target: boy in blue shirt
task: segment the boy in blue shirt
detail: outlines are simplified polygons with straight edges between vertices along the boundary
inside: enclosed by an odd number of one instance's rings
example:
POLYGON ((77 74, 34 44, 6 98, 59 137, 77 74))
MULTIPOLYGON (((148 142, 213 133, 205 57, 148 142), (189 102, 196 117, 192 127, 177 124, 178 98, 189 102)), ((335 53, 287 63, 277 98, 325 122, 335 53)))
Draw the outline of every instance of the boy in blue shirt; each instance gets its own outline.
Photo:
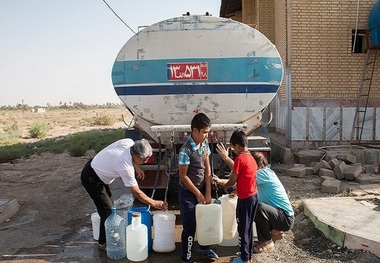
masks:
MULTIPOLYGON (((207 139, 211 128, 211 121, 204 113, 198 113, 193 118, 191 122, 191 128, 192 132, 187 142, 184 143, 179 152, 179 158, 178 162, 179 166, 179 197, 180 211, 183 224, 183 229, 181 237, 182 247, 181 261, 190 263, 194 262, 192 258, 192 250, 195 239, 196 225, 195 208, 198 203, 208 204, 211 203, 211 170, 209 160, 210 150, 207 139)), ((218 258, 218 255, 210 248, 206 246, 200 246, 196 253, 207 256, 211 258, 218 258)))

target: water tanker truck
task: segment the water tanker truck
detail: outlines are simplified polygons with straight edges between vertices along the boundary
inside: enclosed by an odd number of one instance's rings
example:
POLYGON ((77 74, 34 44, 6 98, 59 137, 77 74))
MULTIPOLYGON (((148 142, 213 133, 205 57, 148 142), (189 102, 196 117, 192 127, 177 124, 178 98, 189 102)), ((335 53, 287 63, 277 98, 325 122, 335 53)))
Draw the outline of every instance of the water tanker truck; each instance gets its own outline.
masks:
POLYGON ((208 141, 212 144, 219 141, 228 142, 233 130, 242 129, 249 135, 262 125, 262 114, 276 94, 283 79, 283 65, 276 47, 259 31, 245 24, 233 20, 205 15, 184 15, 159 22, 144 28, 128 40, 118 54, 112 69, 112 80, 116 93, 133 116, 131 126, 145 137, 167 148, 172 148, 185 142, 191 132, 190 125, 191 120, 196 113, 203 112, 212 120, 212 126, 208 141))

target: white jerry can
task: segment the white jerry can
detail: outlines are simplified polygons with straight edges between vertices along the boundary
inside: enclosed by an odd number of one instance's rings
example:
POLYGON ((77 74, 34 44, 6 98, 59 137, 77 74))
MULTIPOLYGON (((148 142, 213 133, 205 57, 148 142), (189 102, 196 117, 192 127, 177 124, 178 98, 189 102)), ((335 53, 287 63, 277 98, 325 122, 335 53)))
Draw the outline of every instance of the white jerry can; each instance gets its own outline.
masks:
POLYGON ((170 252, 175 250, 175 220, 176 218, 174 214, 167 211, 162 211, 153 215, 154 238, 153 241, 153 250, 157 252, 170 252))
POLYGON ((237 196, 231 198, 226 194, 219 198, 219 199, 221 203, 222 211, 223 234, 223 239, 226 240, 230 240, 235 238, 237 233, 237 222, 236 218, 237 196))
POLYGON ((213 204, 196 204, 196 234, 198 243, 203 246, 218 244, 222 242, 223 238, 222 210, 221 204, 217 204, 211 203, 213 204))

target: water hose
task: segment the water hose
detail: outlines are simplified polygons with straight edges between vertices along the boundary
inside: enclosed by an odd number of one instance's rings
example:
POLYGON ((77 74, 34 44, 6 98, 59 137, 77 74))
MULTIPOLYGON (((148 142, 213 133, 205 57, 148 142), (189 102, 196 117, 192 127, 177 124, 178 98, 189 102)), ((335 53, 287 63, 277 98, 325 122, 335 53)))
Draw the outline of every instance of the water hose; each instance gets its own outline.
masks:
POLYGON ((173 150, 174 136, 174 130, 171 136, 170 143, 171 141, 171 155, 170 160, 168 165, 167 178, 167 182, 165 192, 164 199, 165 203, 167 201, 167 197, 169 186, 171 171, 171 169, 172 163, 175 157, 175 150, 173 150))
POLYGON ((214 200, 214 203, 217 204, 221 204, 221 202, 218 198, 218 186, 216 182, 212 180, 213 175, 214 177, 214 153, 213 155, 214 149, 214 143, 211 143, 211 173, 212 175, 210 179, 213 181, 214 186, 215 184, 216 192, 216 200, 214 200))
POLYGON ((156 189, 158 183, 158 179, 160 174, 161 158, 162 154, 161 141, 161 136, 158 134, 159 153, 158 156, 158 163, 156 175, 155 179, 154 186, 151 196, 152 200, 153 199, 156 189))

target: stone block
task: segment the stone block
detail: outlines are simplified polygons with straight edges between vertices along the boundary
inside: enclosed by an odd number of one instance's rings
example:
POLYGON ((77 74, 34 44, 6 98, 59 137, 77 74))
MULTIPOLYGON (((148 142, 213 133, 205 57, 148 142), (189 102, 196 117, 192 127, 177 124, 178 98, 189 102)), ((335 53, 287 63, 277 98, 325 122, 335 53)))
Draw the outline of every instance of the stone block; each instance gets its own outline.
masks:
POLYGON ((333 159, 336 159, 337 153, 338 152, 334 152, 328 151, 325 156, 324 159, 325 161, 329 162, 333 159))
POLYGON ((337 155, 337 159, 344 161, 346 162, 344 163, 352 164, 356 162, 356 157, 353 155, 349 153, 344 153, 346 154, 339 154, 337 155))
POLYGON ((343 174, 345 179, 349 180, 353 180, 359 176, 362 172, 362 167, 360 166, 356 166, 346 165, 343 174))
POLYGON ((313 162, 318 162, 322 159, 325 154, 325 152, 321 150, 300 150, 300 151, 294 154, 294 161, 297 163, 301 164, 305 164, 307 166, 311 166, 309 165, 313 162))
POLYGON ((286 163, 290 162, 293 158, 293 154, 291 150, 292 149, 287 148, 283 148, 282 163, 286 163))
POLYGON ((359 173, 365 173, 365 169, 362 165, 362 163, 357 163, 359 162, 355 163, 354 163, 349 166, 360 166, 361 168, 361 172, 359 173))
POLYGON ((364 171, 363 173, 371 174, 375 174, 376 173, 376 169, 373 165, 369 164, 365 164, 367 165, 363 165, 364 171))
POLYGON ((322 186, 322 183, 326 180, 335 179, 328 176, 320 176, 319 179, 320 177, 320 182, 322 186))
POLYGON ((336 165, 333 170, 335 174, 336 178, 340 180, 345 178, 344 175, 344 170, 346 165, 344 161, 340 161, 339 165, 336 165))
POLYGON ((341 181, 336 179, 331 179, 324 180, 321 187, 321 192, 328 193, 333 193, 335 194, 340 192, 341 185, 341 181))
POLYGON ((319 161, 317 162, 310 162, 312 163, 308 166, 313 167, 319 162, 319 161))
POLYGON ((306 172, 304 167, 293 167, 287 170, 287 175, 293 177, 304 177, 306 176, 306 172))
POLYGON ((314 174, 319 174, 319 169, 323 168, 330 169, 331 169, 331 167, 328 162, 327 162, 323 160, 322 160, 316 164, 313 168, 314 172, 314 174))
POLYGON ((307 175, 315 175, 314 172, 313 167, 305 167, 306 176, 307 175))
POLYGON ((319 169, 319 176, 325 176, 330 177, 335 179, 336 177, 336 176, 333 170, 328 169, 324 168, 320 168, 322 169, 319 169))
POLYGON ((379 150, 367 150, 366 154, 366 158, 365 162, 366 164, 370 164, 376 166, 380 165, 379 164, 379 150))
POLYGON ((351 154, 355 156, 355 162, 365 163, 365 155, 366 155, 363 149, 364 148, 352 148, 351 150, 351 154))
POLYGON ((338 159, 334 158, 335 159, 332 159, 329 161, 328 162, 331 168, 332 168, 333 170, 336 165, 339 165, 340 161, 338 159))

